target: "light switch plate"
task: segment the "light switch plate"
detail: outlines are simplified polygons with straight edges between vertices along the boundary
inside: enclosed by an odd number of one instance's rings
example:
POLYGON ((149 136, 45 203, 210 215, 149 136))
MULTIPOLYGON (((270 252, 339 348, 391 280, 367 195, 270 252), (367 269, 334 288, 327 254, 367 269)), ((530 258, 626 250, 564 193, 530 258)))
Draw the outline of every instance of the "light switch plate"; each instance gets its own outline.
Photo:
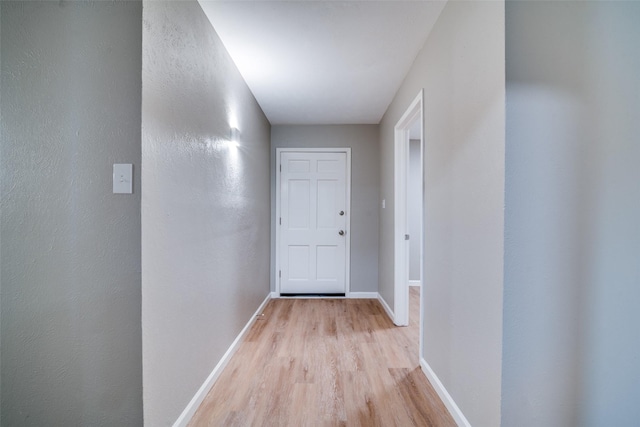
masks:
POLYGON ((133 164, 113 164, 113 194, 132 194, 133 190, 133 164))

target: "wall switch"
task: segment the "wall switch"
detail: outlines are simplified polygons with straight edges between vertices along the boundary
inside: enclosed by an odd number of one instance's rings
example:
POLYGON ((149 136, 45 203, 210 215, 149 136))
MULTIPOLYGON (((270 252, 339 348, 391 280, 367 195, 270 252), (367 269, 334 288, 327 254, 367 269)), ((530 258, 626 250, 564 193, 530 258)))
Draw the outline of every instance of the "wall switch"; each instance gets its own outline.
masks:
POLYGON ((113 164, 113 194, 133 194, 133 164, 113 164))
POLYGON ((386 205, 386 201, 384 198, 382 201, 382 209, 385 209, 386 205))

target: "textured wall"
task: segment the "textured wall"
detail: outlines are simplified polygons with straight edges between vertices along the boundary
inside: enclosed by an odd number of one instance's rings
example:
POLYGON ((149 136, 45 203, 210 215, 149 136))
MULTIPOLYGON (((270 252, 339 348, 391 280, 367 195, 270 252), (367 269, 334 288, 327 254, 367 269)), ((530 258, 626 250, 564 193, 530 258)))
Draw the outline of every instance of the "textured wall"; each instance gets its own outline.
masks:
POLYGON ((503 391, 502 426, 625 426, 636 425, 640 416, 640 332, 640 261, 640 124, 637 113, 640 109, 640 52, 637 45, 640 38, 640 4, 631 2, 508 2, 506 7, 507 113, 503 391))
MULTIPOLYGON (((2 365, 1 361, 2 349, 1 331, 2 329, 1 324, 2 314, 1 316, 2 298, 2 273, 1 269, 2 247, 2 234, 0 231, 0 368, 2 365)), ((2 149, 4 138, 4 123, 2 117, 2 90, 1 77, 0 78, 0 165, 2 165, 2 155, 3 149, 2 149)), ((2 35, 1 25, 2 19, 2 8, 0 5, 0 76, 1 76, 2 64, 2 35)), ((0 171, 0 229, 1 231, 2 217, 2 209, 1 205, 2 197, 2 174, 0 171)), ((0 370, 0 427, 2 424, 2 419, 1 400, 2 390, 1 383, 2 385, 1 367, 0 370)))
MULTIPOLYGON (((272 127, 271 140, 272 154, 271 169, 272 202, 271 209, 272 217, 275 217, 275 180, 276 148, 313 148, 350 147, 352 160, 351 195, 351 250, 350 287, 352 292, 378 292, 378 220, 379 198, 379 168, 378 125, 278 125, 272 127)), ((273 252, 271 280, 271 289, 275 291, 274 274, 275 253, 273 252)), ((271 247, 275 252, 275 229, 272 231, 271 247)))
POLYGON ((1 84, 2 133, 1 150, 1 202, 2 340, 2 426, 76 425, 142 425, 142 384, 140 308, 140 176, 141 31, 142 9, 140 2, 1 2, 2 17, 1 84), (133 163, 136 175, 134 195, 112 195, 112 163, 133 163))
POLYGON ((269 154, 270 126, 198 3, 149 1, 144 4, 142 137, 143 165, 142 178, 144 187, 142 209, 144 411, 146 424, 152 426, 170 425, 175 421, 269 292, 269 239, 270 217, 269 154), (227 142, 232 124, 240 128, 240 148, 230 148, 227 142))
POLYGON ((500 425, 500 377, 501 373, 504 176, 504 5, 500 2, 448 2, 415 62, 380 124, 382 198, 387 200, 387 209, 382 210, 380 244, 380 292, 389 304, 393 304, 393 128, 420 90, 424 87, 425 203, 423 208, 425 245, 424 260, 424 356, 471 424, 479 427, 500 425))

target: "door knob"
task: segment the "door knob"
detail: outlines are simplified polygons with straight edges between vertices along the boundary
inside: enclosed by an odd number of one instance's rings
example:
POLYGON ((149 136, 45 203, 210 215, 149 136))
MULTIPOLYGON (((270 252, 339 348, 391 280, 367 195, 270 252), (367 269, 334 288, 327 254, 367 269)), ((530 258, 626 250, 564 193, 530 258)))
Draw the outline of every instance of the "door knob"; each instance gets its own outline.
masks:
POLYGON ((340 230, 338 234, 342 236, 346 233, 344 232, 346 231, 340 230))
POLYGON ((341 216, 343 216, 345 212, 344 211, 340 211, 339 214, 341 216))

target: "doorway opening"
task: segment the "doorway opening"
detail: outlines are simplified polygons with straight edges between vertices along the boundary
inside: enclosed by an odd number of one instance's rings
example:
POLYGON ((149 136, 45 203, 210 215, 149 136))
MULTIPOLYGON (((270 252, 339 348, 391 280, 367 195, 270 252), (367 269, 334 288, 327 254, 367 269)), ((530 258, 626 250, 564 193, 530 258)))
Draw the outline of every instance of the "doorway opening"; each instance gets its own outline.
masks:
MULTIPOLYGON (((423 283, 423 219, 422 208, 424 204, 423 165, 424 140, 423 133, 423 91, 421 90, 395 126, 394 139, 394 290, 394 323, 398 326, 409 326, 409 284, 423 283), (419 161, 412 161, 412 151, 419 161), (414 282, 409 282, 413 276, 414 282)), ((423 297, 420 291, 420 341, 419 348, 422 353, 422 339, 423 297)))

